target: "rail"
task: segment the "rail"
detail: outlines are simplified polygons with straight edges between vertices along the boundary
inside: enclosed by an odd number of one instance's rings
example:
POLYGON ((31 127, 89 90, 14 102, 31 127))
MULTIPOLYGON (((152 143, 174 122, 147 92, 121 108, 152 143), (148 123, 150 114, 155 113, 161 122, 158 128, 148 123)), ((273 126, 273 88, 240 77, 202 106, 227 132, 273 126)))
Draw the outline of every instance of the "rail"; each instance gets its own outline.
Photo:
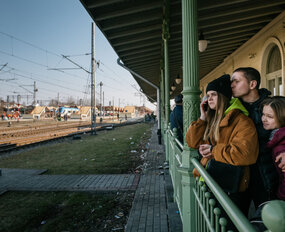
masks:
MULTIPOLYGON (((19 128, 18 132, 16 127, 12 129, 8 136, 8 132, 0 133, 0 154, 17 150, 21 150, 23 148, 30 147, 35 145, 42 144, 52 141, 59 140, 68 137, 72 137, 76 135, 83 134, 92 132, 91 131, 89 122, 87 129, 86 125, 78 124, 71 123, 71 126, 65 123, 59 127, 57 124, 52 126, 38 126, 30 128, 29 127, 23 128, 19 128)), ((96 128, 97 131, 113 129, 113 128, 122 126, 135 124, 137 123, 144 122, 142 118, 136 120, 123 122, 124 123, 104 124, 98 125, 96 128)))
MULTIPOLYGON (((193 219, 191 228, 186 228, 183 225, 183 231, 192 232, 197 231, 201 232, 208 231, 212 232, 221 231, 229 231, 226 225, 233 224, 239 232, 247 232, 256 231, 256 230, 249 221, 221 188, 207 172, 197 159, 198 158, 190 158, 190 161, 204 179, 204 182, 200 181, 196 179, 193 186, 189 185, 190 190, 188 191, 194 194, 183 195, 183 182, 181 169, 183 169, 182 160, 183 146, 177 138, 177 130, 175 127, 172 132, 169 126, 164 136, 165 146, 169 147, 167 156, 169 161, 169 170, 173 186, 174 192, 173 196, 179 209, 182 223, 193 219), (185 202, 195 202, 191 207, 191 213, 187 215, 183 215, 183 203, 185 206, 185 202), (190 214, 194 215, 194 217, 189 217, 190 214)), ((273 232, 278 232, 285 231, 285 202, 276 200, 268 203, 262 210, 262 218, 264 223, 269 230, 273 232)), ((192 170, 188 170, 187 173, 192 176, 192 170)))

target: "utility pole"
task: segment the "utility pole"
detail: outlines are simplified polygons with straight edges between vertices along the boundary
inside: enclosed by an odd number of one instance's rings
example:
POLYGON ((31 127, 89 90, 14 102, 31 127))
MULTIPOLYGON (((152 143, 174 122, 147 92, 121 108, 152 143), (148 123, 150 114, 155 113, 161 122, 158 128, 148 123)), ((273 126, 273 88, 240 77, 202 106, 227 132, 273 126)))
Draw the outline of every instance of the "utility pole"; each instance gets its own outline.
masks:
POLYGON ((104 101, 104 90, 103 93, 103 111, 105 111, 104 104, 105 106, 104 101))
POLYGON ((96 135, 96 118, 95 105, 96 107, 95 101, 96 103, 95 94, 95 55, 95 45, 94 47, 95 39, 95 31, 94 24, 92 21, 91 26, 92 31, 91 36, 91 135, 96 135))
POLYGON ((102 116, 102 88, 103 84, 101 81, 99 85, 100 85, 100 116, 102 116))
POLYGON ((112 101, 113 107, 112 106, 113 109, 113 115, 112 120, 114 120, 114 96, 113 98, 113 103, 112 101))
POLYGON ((38 90, 36 87, 36 81, 34 81, 34 85, 33 98, 33 105, 36 105, 36 93, 38 90))
MULTIPOLYGON (((19 86, 27 91, 32 94, 33 94, 33 100, 32 105, 36 105, 36 93, 38 90, 36 87, 36 83, 34 80, 34 85, 19 85, 19 86), (33 86, 34 88, 33 92, 25 88, 24 86, 33 86)), ((28 94, 27 96, 27 104, 28 102, 28 94)))
POLYGON ((9 112, 9 96, 7 96, 7 116, 9 112))

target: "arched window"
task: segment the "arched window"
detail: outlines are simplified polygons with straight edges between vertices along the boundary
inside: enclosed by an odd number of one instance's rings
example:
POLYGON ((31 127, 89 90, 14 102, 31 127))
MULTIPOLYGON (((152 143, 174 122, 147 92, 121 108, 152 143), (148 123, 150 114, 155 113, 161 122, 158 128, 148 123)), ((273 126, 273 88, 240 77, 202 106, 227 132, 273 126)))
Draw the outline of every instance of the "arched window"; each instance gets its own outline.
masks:
POLYGON ((272 95, 283 95, 283 87, 281 71, 282 67, 281 60, 281 55, 278 46, 277 47, 276 45, 272 47, 269 53, 266 66, 266 73, 267 87, 272 93, 272 95))

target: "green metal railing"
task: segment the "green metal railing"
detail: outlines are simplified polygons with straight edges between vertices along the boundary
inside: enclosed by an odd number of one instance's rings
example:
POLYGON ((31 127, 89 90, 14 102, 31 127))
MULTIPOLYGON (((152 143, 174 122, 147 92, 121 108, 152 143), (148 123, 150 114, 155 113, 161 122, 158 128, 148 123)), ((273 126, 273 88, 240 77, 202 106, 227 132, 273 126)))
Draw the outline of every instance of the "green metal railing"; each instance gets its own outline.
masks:
POLYGON ((169 128, 167 132, 169 144, 169 160, 170 172, 173 185, 174 193, 174 201, 176 201, 180 212, 182 212, 182 205, 183 207, 182 200, 182 188, 181 181, 182 177, 180 172, 179 171, 179 167, 181 167, 182 163, 182 154, 183 146, 177 138, 177 130, 178 129, 174 128, 174 132, 169 128))
MULTIPOLYGON (((217 232, 221 231, 222 232, 228 231, 227 226, 229 223, 234 225, 238 231, 245 232, 257 231, 255 229, 249 221, 227 195, 207 172, 196 158, 191 158, 190 161, 204 179, 204 182, 200 181, 196 178, 194 187, 190 187, 194 194, 195 202, 194 206, 191 206, 191 210, 195 215, 195 222, 190 223, 195 227, 183 229, 183 231, 195 232, 191 228, 195 228, 195 231, 204 232, 204 231, 217 232), (223 211, 225 216, 221 216, 223 211)), ((169 168, 174 190, 174 199, 177 203, 182 221, 189 220, 188 215, 183 215, 183 203, 190 202, 190 196, 183 196, 182 187, 182 176, 180 171, 182 164, 182 158, 183 146, 177 138, 177 132, 176 128, 172 131, 169 126, 164 135, 165 143, 168 148, 169 168)), ((264 223, 271 232, 278 232, 285 231, 285 201, 272 201, 263 208, 262 217, 264 223)), ((192 175, 192 170, 188 170, 189 175, 192 175)))

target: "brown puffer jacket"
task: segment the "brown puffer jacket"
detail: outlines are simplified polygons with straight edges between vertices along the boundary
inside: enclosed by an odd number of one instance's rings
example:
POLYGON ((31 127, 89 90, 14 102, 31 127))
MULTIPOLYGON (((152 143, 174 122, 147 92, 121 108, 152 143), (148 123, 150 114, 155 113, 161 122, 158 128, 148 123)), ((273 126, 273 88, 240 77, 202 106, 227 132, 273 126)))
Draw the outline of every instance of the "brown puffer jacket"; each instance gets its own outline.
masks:
MULTIPOLYGON (((258 143, 258 137, 255 126, 253 122, 250 118, 246 116, 238 109, 234 109, 229 112, 222 120, 220 124, 220 136, 219 140, 213 147, 212 152, 213 158, 217 161, 233 165, 242 166, 246 166, 245 171, 243 176, 239 187, 239 191, 242 192, 246 190, 248 186, 250 176, 249 169, 248 165, 254 164, 257 160, 259 148, 258 143)), ((209 144, 209 141, 204 141, 203 138, 204 132, 206 128, 206 122, 200 119, 196 121, 192 122, 186 134, 186 141, 189 147, 196 149, 198 149, 200 144, 209 144)), ((209 159, 203 157, 200 163, 205 167, 209 159)), ((199 173, 194 168, 193 172, 194 176, 199 175, 199 173)))

